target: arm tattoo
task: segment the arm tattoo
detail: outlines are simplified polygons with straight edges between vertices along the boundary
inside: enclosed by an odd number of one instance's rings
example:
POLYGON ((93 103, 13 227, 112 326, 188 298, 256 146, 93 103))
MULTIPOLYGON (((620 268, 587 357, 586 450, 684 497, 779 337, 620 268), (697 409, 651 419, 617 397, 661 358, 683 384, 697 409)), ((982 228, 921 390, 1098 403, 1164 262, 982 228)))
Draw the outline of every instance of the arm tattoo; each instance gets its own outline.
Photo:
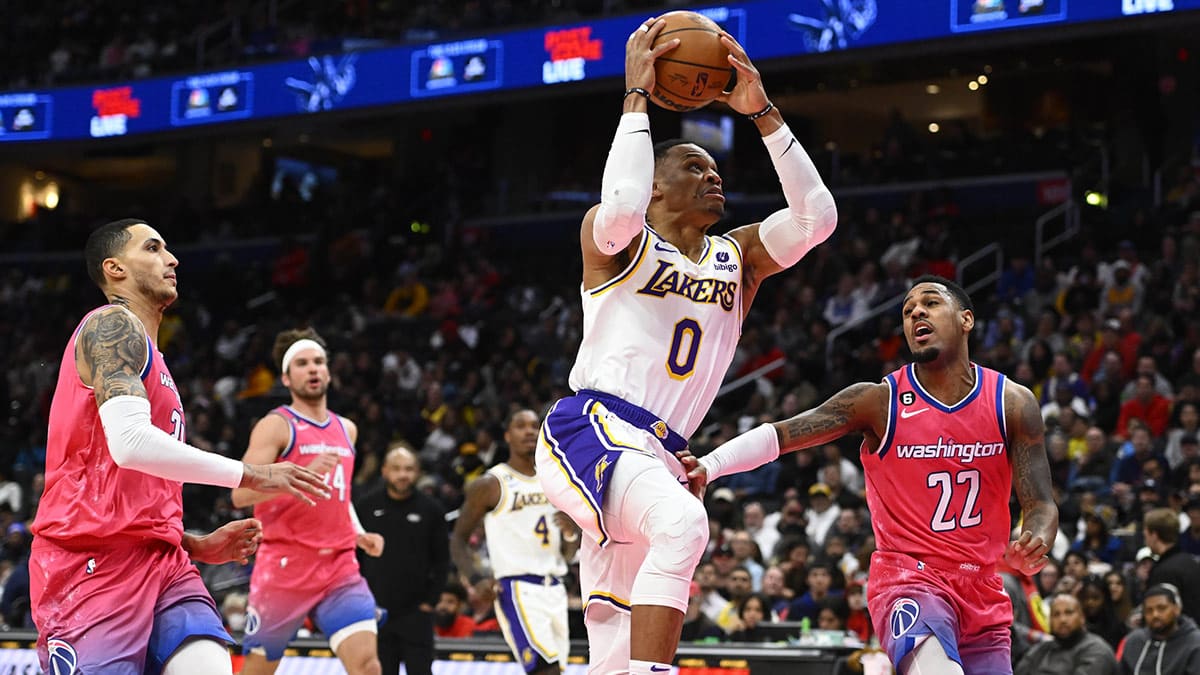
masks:
POLYGON ((781 449, 796 449, 808 447, 836 439, 848 433, 861 430, 864 426, 861 420, 864 406, 869 405, 871 392, 876 385, 868 383, 859 383, 846 388, 816 408, 802 413, 782 423, 781 449))
POLYGON ((1024 519, 1023 529, 1043 538, 1048 543, 1053 543, 1057 530, 1058 516, 1057 507, 1054 501, 1044 437, 1044 425, 1040 410, 1033 396, 1028 390, 1021 388, 1005 396, 1016 410, 1010 410, 1011 417, 1017 424, 1009 424, 1010 452, 1014 482, 1024 519))
POLYGON ((86 323, 78 338, 82 347, 82 366, 90 375, 91 383, 95 391, 97 406, 114 397, 124 395, 148 397, 140 376, 148 355, 148 347, 144 328, 127 310, 109 309, 99 313, 86 323))

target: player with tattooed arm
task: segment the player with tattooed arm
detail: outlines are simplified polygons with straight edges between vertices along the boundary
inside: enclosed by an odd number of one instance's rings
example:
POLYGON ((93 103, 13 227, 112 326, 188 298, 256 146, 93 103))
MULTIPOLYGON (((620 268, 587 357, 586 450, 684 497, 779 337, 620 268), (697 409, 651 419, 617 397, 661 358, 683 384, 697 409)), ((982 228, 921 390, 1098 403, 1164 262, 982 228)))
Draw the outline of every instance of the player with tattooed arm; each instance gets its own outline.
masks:
POLYGON ((861 455, 877 548, 871 559, 867 598, 877 633, 901 675, 929 673, 1011 674, 1011 606, 994 565, 1002 557, 1012 567, 1030 576, 1040 570, 1057 533, 1058 511, 1053 499, 1040 410, 1033 393, 999 373, 970 362, 967 342, 975 321, 971 299, 956 283, 929 275, 916 280, 902 304, 904 333, 915 362, 887 375, 882 382, 853 384, 817 407, 780 423, 764 424, 732 440, 692 464, 689 475, 695 482, 710 482, 722 476, 752 469, 789 452, 822 445, 850 433, 863 434, 861 455), (1014 484, 1022 512, 1021 536, 1010 542, 1009 499, 1014 484))
POLYGON ((229 523, 209 535, 195 536, 182 531, 182 481, 288 495, 311 504, 330 496, 321 476, 294 464, 254 466, 186 445, 184 412, 176 385, 155 343, 164 311, 177 297, 176 260, 160 234, 143 221, 128 219, 106 224, 90 234, 84 253, 88 273, 109 302, 85 315, 64 351, 49 418, 44 495, 33 526, 35 536, 29 563, 30 593, 43 673, 104 673, 108 675, 229 675, 232 670, 222 618, 191 560, 209 563, 247 560, 262 539, 261 524, 253 518, 229 523))

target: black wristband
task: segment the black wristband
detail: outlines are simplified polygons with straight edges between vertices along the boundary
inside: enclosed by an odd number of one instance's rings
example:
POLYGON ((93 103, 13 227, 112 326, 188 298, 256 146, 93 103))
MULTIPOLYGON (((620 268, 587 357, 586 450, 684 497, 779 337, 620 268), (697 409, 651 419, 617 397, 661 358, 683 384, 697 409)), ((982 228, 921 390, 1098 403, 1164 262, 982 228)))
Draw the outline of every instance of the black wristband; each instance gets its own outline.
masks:
POLYGON ((624 92, 623 98, 627 97, 631 94, 635 93, 644 97, 648 100, 651 98, 651 93, 643 88, 637 87, 633 87, 628 89, 624 92))
POLYGON ((751 114, 747 115, 747 118, 752 121, 756 120, 768 114, 772 110, 774 109, 774 105, 772 102, 768 102, 764 108, 758 112, 751 114))

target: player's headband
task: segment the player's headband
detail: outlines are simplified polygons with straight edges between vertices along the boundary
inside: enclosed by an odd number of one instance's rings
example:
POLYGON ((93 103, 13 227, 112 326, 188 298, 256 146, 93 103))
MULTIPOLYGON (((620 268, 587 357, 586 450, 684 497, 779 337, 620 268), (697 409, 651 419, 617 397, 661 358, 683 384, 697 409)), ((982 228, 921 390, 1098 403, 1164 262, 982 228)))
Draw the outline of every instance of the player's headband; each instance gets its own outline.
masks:
POLYGON ((304 338, 293 343, 286 351, 281 362, 281 372, 287 374, 291 360, 300 352, 307 349, 314 349, 320 352, 322 356, 326 355, 325 348, 320 344, 312 339, 304 338))

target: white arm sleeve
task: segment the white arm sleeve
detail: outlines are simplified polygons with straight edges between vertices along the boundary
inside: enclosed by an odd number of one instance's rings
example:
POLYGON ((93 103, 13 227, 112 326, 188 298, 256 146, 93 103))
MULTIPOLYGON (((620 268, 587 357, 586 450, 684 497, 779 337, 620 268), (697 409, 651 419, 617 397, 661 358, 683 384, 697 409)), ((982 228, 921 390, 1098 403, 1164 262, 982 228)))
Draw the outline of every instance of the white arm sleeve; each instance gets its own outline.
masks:
POLYGON ((358 516, 355 508, 352 502, 348 502, 348 508, 349 514, 354 530, 356 534, 365 534, 366 532, 358 516))
POLYGON ((240 485, 243 475, 243 463, 217 454, 204 451, 177 440, 152 424, 150 402, 142 397, 126 395, 112 398, 99 407, 99 412, 111 456, 119 467, 138 471, 168 480, 235 488, 240 485))
POLYGON ((778 434, 773 424, 765 423, 728 441, 697 461, 706 468, 709 484, 721 477, 755 469, 778 458, 780 453, 778 434))
POLYGON ((630 112, 622 115, 607 159, 602 179, 601 202, 593 224, 593 240, 601 253, 614 255, 625 248, 642 230, 645 224, 645 212, 650 201, 653 183, 654 157, 647 113, 630 112))
POLYGON ((794 265, 810 250, 828 238, 836 228, 837 220, 836 206, 832 195, 823 182, 812 161, 786 124, 763 139, 776 169, 788 207, 770 215, 759 227, 759 237, 768 253, 774 261, 785 268, 794 265))

